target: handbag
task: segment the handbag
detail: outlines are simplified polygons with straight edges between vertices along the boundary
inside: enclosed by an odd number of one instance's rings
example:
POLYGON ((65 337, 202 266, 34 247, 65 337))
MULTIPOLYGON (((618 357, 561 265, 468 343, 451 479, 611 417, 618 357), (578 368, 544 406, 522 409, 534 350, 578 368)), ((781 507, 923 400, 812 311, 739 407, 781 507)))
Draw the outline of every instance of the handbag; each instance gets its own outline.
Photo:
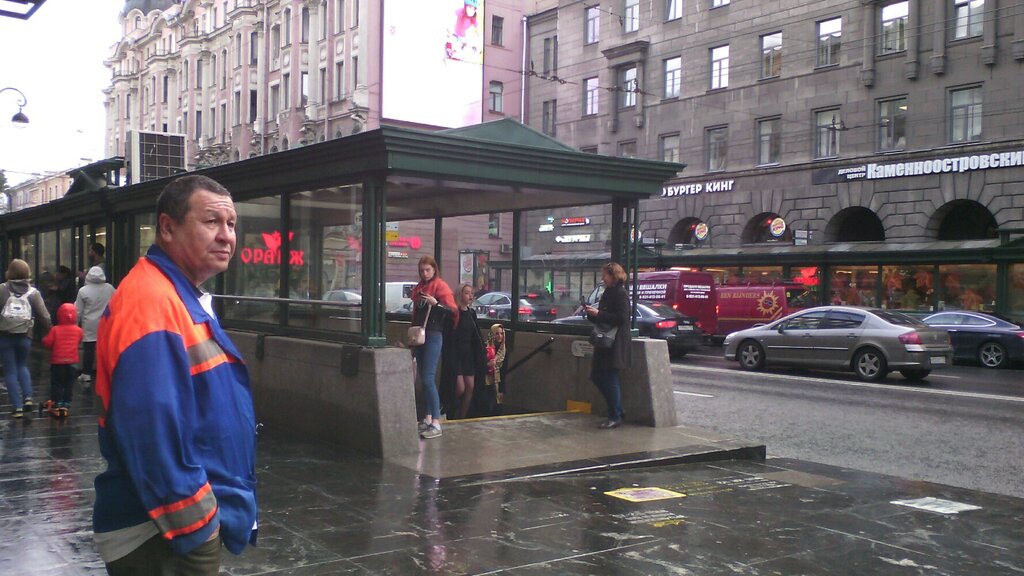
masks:
POLYGON ((421 326, 410 326, 407 330, 407 335, 406 342, 408 346, 413 347, 423 345, 425 342, 425 328, 427 324, 432 307, 433 306, 428 306, 428 311, 421 326))
POLYGON ((609 326, 601 324, 595 324, 590 335, 589 340, 595 349, 609 350, 613 348, 615 339, 617 334, 618 326, 609 326))

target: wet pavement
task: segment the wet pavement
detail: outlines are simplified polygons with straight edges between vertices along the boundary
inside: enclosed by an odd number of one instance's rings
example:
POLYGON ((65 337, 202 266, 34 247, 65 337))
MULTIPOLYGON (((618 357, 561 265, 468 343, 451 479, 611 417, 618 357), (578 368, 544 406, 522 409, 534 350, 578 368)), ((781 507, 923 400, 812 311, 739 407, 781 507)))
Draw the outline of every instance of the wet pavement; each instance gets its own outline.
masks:
MULTIPOLYGON (((225 553, 223 573, 236 575, 421 574, 494 574, 899 575, 989 575, 1024 574, 1024 500, 794 460, 760 458, 763 447, 684 426, 661 433, 648 428, 626 426, 614 431, 596 431, 597 415, 558 414, 448 424, 441 439, 429 441, 417 457, 389 463, 322 445, 303 444, 265 430, 258 447, 260 542, 237 557, 225 553)), ((79 394, 68 421, 36 415, 11 421, 9 404, 0 408, 0 574, 105 574, 91 539, 92 478, 104 467, 95 441, 95 407, 79 394)))

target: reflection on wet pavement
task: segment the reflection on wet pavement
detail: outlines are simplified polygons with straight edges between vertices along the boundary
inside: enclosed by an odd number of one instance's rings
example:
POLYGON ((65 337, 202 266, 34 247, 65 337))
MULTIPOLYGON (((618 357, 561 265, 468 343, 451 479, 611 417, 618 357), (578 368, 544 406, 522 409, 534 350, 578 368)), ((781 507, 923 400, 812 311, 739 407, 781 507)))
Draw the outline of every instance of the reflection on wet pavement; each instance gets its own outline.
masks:
MULTIPOLYGON (((791 460, 735 460, 622 469, 608 468, 568 475, 534 475, 523 469, 435 476, 399 463, 386 463, 321 445, 304 445, 270 436, 262 437, 259 447, 260 544, 238 557, 225 554, 223 572, 231 575, 426 574, 695 574, 699 575, 838 574, 1018 574, 1024 570, 1024 503, 1018 499, 791 460), (960 511, 945 502, 974 505, 981 509, 960 511), (924 508, 911 505, 926 497, 932 498, 924 508)), ((91 535, 92 480, 103 466, 96 444, 94 406, 78 394, 71 418, 62 422, 36 413, 19 422, 11 420, 6 406, 0 428, 0 574, 104 574, 91 535)))

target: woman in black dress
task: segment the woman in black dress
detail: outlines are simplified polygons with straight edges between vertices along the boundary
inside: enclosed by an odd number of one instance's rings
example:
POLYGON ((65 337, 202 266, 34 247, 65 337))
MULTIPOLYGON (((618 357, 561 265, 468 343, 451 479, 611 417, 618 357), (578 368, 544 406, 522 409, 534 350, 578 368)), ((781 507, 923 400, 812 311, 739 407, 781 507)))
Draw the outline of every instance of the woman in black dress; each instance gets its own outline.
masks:
POLYGON ((455 379, 455 404, 458 408, 458 418, 466 418, 473 400, 476 375, 486 363, 486 354, 484 344, 478 330, 476 313, 470 306, 474 299, 473 285, 463 284, 458 292, 459 320, 452 333, 454 348, 453 358, 456 364, 455 379))

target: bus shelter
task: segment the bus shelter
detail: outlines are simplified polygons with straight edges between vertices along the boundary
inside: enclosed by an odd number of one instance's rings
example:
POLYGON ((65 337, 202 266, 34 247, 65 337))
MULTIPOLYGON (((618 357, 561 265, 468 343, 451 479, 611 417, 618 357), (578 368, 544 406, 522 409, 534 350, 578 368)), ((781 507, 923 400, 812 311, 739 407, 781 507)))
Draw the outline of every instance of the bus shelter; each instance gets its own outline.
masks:
MULTIPOLYGON (((512 302, 522 302, 519 261, 530 242, 523 231, 561 211, 583 206, 605 206, 588 224, 588 234, 560 234, 572 244, 587 235, 580 252, 592 253, 596 245, 630 269, 635 267, 638 252, 629 232, 637 228, 638 201, 660 192, 662 183, 684 168, 681 164, 585 154, 509 119, 460 129, 432 132, 389 126, 348 137, 201 170, 231 190, 239 216, 236 256, 226 273, 212 280, 223 325, 233 330, 254 375, 254 395, 266 421, 286 423, 294 431, 335 438, 378 455, 416 449, 408 390, 412 378, 408 351, 400 347, 409 312, 406 288, 417 281, 416 261, 427 253, 438 259, 442 275, 454 289, 467 282, 480 294, 491 287, 485 254, 496 252, 512 257, 512 281, 507 286, 512 302)), ((0 217, 6 256, 26 258, 39 279, 61 265, 83 271, 88 242, 99 240, 107 243, 107 265, 115 285, 154 240, 155 200, 167 179, 78 193, 39 207, 0 217)), ((508 324, 516 336, 520 356, 559 335, 580 340, 571 328, 548 322, 513 304, 505 315, 497 309, 491 319, 508 324)), ((528 410, 554 406, 577 393, 568 391, 528 410)), ((571 356, 572 343, 566 340, 564 356, 571 356)), ((581 295, 592 286, 572 286, 581 295)), ((536 370, 551 370, 540 361, 536 370)))

